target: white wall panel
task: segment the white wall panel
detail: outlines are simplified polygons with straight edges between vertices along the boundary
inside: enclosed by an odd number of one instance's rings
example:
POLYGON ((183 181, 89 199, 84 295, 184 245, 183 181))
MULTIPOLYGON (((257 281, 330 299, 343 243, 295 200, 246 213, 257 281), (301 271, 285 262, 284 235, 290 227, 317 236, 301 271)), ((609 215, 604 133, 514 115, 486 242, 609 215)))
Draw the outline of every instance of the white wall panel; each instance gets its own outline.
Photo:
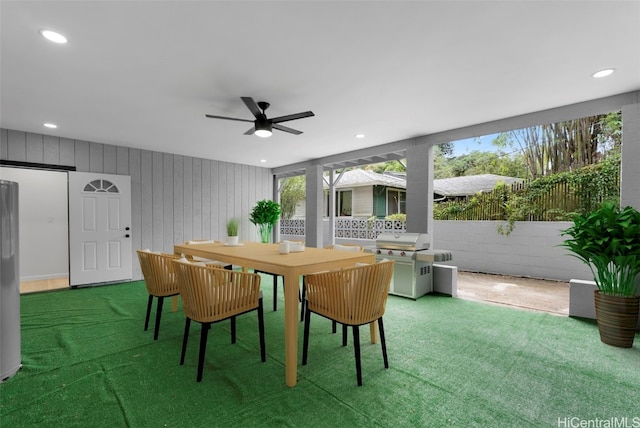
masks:
POLYGON ((12 130, 9 130, 7 135, 8 147, 8 160, 19 161, 26 161, 26 133, 12 130))
POLYGON ((107 174, 117 174, 117 150, 116 146, 104 145, 103 148, 103 172, 107 174))
POLYGON ((89 172, 104 173, 104 162, 103 145, 98 143, 89 142, 89 172))
POLYGON ((173 187, 174 191, 173 198, 173 238, 176 243, 185 241, 183 224, 184 226, 184 164, 183 157, 178 155, 173 155, 173 187))
POLYGON ((44 156, 43 145, 43 135, 39 134, 27 133, 26 136, 26 158, 27 162, 38 163, 43 163, 44 156))
POLYGON ((184 202, 183 200, 184 232, 184 240, 188 240, 193 239, 193 221, 194 223, 193 214, 193 157, 183 157, 183 164, 184 175, 183 184, 183 194, 184 202))
MULTIPOLYGON (((60 148, 60 161, 59 165, 68 166, 75 166, 80 170, 76 165, 75 160, 75 144, 73 140, 66 138, 60 138, 59 142, 60 148)), ((81 171, 86 171, 85 169, 81 171)))
POLYGON ((42 163, 47 164, 53 164, 58 165, 60 161, 60 146, 58 137, 50 136, 45 135, 43 141, 43 159, 42 163))
POLYGON ((173 229, 173 198, 174 194, 173 181, 173 155, 169 154, 163 154, 162 158, 163 162, 163 166, 162 173, 163 177, 162 184, 163 198, 162 202, 163 224, 163 241, 161 250, 169 253, 173 252, 173 246, 175 243, 173 229))

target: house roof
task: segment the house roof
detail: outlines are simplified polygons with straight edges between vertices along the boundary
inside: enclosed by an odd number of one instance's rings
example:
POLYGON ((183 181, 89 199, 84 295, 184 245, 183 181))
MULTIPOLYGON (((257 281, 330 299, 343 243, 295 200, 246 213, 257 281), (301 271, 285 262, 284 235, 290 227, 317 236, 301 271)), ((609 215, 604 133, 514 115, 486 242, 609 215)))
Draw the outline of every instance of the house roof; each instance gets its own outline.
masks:
MULTIPOLYGON (((491 174, 474 175, 439 179, 434 179, 434 194, 450 197, 472 195, 479 192, 485 192, 493 190, 498 183, 502 182, 506 184, 510 184, 524 181, 520 178, 491 174)), ((406 189, 406 177, 405 173, 400 173, 392 172, 381 174, 369 170, 355 169, 356 170, 346 171, 336 186, 336 188, 350 188, 377 185, 406 189)), ((324 188, 328 188, 325 182, 324 188)))
MULTIPOLYGON (((379 185, 390 187, 405 189, 406 187, 406 179, 384 174, 380 174, 373 171, 360 169, 356 169, 345 172, 336 186, 336 188, 350 188, 366 186, 379 185)), ((325 182, 324 188, 328 188, 325 182)))
POLYGON ((434 179, 434 193, 440 195, 450 197, 471 195, 480 192, 485 192, 493 190, 498 183, 502 182, 506 184, 510 184, 523 181, 522 179, 513 177, 490 174, 482 174, 480 175, 475 175, 438 179, 434 179))

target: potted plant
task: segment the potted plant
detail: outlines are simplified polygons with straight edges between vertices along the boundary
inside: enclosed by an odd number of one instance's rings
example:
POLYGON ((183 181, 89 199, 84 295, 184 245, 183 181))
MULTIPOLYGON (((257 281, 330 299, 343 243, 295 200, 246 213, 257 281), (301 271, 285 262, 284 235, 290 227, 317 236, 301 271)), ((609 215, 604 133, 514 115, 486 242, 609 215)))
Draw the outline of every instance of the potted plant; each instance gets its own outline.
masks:
POLYGON ((622 347, 632 347, 637 324, 640 301, 637 278, 640 273, 640 213, 632 207, 627 207, 621 210, 618 205, 611 202, 605 202, 598 210, 575 218, 573 225, 560 233, 570 236, 561 245, 570 250, 573 255, 588 265, 592 272, 597 288, 595 292, 595 309, 601 340, 610 345, 622 347))
POLYGON ((235 218, 227 221, 226 225, 227 237, 227 241, 226 241, 228 245, 238 245, 238 235, 239 221, 235 218))
POLYGON ((273 227, 278 221, 281 211, 280 205, 272 200, 259 200, 252 210, 249 217, 251 222, 258 227, 258 232, 262 243, 269 243, 273 228, 273 227))

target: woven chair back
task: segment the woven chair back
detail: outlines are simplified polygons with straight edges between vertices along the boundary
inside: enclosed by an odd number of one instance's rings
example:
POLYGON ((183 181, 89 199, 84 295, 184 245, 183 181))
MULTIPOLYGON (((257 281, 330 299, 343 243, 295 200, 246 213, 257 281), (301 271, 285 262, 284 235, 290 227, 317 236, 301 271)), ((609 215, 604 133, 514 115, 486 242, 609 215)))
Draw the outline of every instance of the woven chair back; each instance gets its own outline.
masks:
POLYGON ((178 293, 178 285, 172 262, 179 257, 172 254, 149 252, 151 251, 137 250, 137 253, 147 289, 150 295, 162 297, 174 295, 178 293))
POLYGON ((341 251, 349 251, 360 252, 364 252, 364 248, 362 245, 354 244, 336 244, 334 245, 330 245, 325 247, 325 249, 331 249, 341 251))
POLYGON ((360 325, 372 322, 381 317, 384 313, 394 266, 394 261, 383 262, 334 271, 324 272, 306 276, 306 297, 309 310, 346 325, 360 325))
POLYGON ((192 320, 203 323, 219 321, 248 311, 258 307, 260 295, 260 276, 253 273, 226 270, 215 266, 206 266, 175 260, 174 265, 177 276, 185 314, 192 320))

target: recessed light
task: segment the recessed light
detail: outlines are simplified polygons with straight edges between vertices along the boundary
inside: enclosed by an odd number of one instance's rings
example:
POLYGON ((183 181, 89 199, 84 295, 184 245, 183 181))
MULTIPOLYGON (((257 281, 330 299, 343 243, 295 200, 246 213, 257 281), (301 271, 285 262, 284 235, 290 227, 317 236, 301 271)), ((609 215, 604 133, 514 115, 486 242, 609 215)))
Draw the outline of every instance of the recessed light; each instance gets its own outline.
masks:
POLYGON ((359 139, 365 138, 365 135, 363 134, 356 134, 355 137, 359 139))
POLYGON ((48 30, 40 30, 40 34, 47 39, 55 43, 62 44, 64 44, 68 42, 67 38, 63 35, 54 31, 48 30))
POLYGON ((592 77, 596 78, 600 78, 608 76, 612 74, 615 70, 614 68, 610 68, 608 69, 604 69, 596 72, 592 74, 592 77))
POLYGON ((43 125, 48 128, 54 129, 57 128, 57 125, 52 123, 44 123, 43 125))
POLYGON ((268 161, 265 159, 261 159, 260 161, 261 163, 265 163, 268 161))

